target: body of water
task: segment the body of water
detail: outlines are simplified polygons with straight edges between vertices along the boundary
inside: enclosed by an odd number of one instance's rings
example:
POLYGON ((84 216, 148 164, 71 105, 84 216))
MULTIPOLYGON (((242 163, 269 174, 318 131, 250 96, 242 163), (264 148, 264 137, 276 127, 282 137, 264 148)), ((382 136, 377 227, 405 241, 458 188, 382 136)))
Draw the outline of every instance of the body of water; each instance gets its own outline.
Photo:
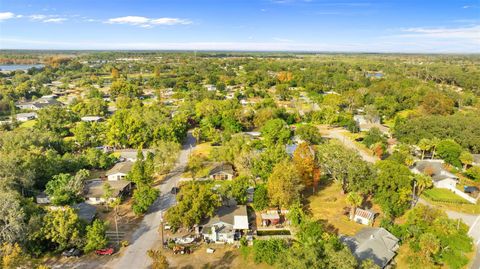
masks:
POLYGON ((24 64, 26 65, 20 64, 14 64, 12 65, 0 65, 0 70, 3 71, 10 71, 23 70, 27 70, 34 67, 39 68, 41 68, 45 66, 42 64, 24 64))

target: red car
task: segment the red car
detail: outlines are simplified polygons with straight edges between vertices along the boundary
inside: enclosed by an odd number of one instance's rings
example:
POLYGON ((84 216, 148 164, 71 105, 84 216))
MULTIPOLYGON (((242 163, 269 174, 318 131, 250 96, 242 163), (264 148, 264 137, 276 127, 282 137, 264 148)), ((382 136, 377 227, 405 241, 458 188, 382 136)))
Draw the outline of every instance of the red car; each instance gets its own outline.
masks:
POLYGON ((94 252, 98 255, 112 255, 114 253, 114 249, 112 248, 108 248, 104 249, 97 250, 94 252))

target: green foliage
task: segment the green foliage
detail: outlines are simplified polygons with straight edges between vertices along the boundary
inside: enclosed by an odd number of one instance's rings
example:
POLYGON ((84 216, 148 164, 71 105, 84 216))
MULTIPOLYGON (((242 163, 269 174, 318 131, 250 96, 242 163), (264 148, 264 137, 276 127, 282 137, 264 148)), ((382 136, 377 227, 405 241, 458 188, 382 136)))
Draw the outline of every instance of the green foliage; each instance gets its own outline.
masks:
POLYGON ((247 190, 250 186, 249 182, 249 178, 244 176, 239 176, 230 181, 227 181, 223 182, 219 190, 218 190, 221 196, 225 198, 229 199, 233 198, 239 204, 246 204, 247 200, 247 190))
POLYGON ((273 119, 268 121, 267 121, 261 130, 262 136, 267 146, 268 145, 283 145, 287 143, 290 138, 291 132, 287 124, 283 120, 279 119, 273 119))
POLYGON ((84 247, 84 252, 89 252, 95 250, 104 248, 107 246, 108 240, 106 236, 107 224, 100 220, 96 219, 92 224, 86 227, 86 243, 84 247))
POLYGON ((471 167, 463 173, 468 177, 475 180, 480 181, 480 167, 478 166, 473 166, 471 167))
POLYGON ((133 212, 137 215, 139 215, 145 213, 154 202, 157 198, 159 194, 158 190, 148 185, 143 184, 139 184, 133 193, 133 199, 134 201, 132 206, 133 212))
POLYGON ((254 209, 258 211, 260 211, 265 209, 269 206, 270 202, 268 196, 268 192, 266 186, 262 184, 263 185, 257 185, 254 191, 253 204, 254 209))
POLYGON ((54 176, 52 180, 47 183, 45 191, 51 198, 53 204, 58 205, 64 205, 71 204, 79 199, 83 191, 84 181, 88 178, 89 174, 88 170, 80 170, 73 177, 69 174, 61 174, 54 176))
POLYGON ((374 197, 375 201, 381 206, 383 211, 387 216, 394 217, 400 216, 409 206, 411 200, 412 188, 412 175, 409 169, 405 166, 396 162, 387 160, 378 162, 375 166, 377 174, 374 180, 375 190, 374 197))
POLYGON ((302 140, 304 140, 310 144, 319 144, 322 140, 322 138, 318 128, 313 125, 309 124, 301 124, 303 125, 298 126, 296 130, 295 129, 295 134, 299 136, 302 140))
POLYGON ((255 155, 252 159, 253 164, 251 169, 251 173, 252 173, 254 177, 260 177, 264 181, 266 181, 272 172, 275 165, 283 160, 288 158, 284 145, 280 144, 275 146, 269 147, 260 153, 255 155))
POLYGON ((130 82, 123 79, 119 79, 114 81, 110 87, 110 95, 114 98, 115 98, 120 95, 131 97, 138 97, 142 94, 142 90, 136 85, 130 82))
POLYGON ((276 206, 288 208, 291 205, 296 202, 299 201, 301 192, 305 187, 296 168, 290 161, 286 160, 277 164, 274 168, 271 175, 268 179, 267 185, 269 201, 272 206, 276 206))
POLYGON ((188 228, 192 227, 195 224, 199 224, 201 220, 207 217, 212 217, 216 208, 221 205, 221 202, 218 195, 214 192, 209 184, 205 184, 193 182, 189 182, 181 187, 179 192, 176 197, 178 202, 175 206, 168 209, 165 215, 166 220, 174 227, 178 228, 182 226, 188 228))
POLYGON ((420 139, 425 138, 431 139, 435 137, 442 139, 452 139, 458 143, 463 147, 475 153, 480 153, 480 124, 471 124, 475 122, 480 122, 480 116, 474 113, 468 114, 458 114, 443 116, 438 115, 414 117, 398 121, 394 129, 394 136, 398 138, 401 142, 416 144, 420 139))
POLYGON ((160 141, 156 143, 155 148, 154 165, 154 169, 156 174, 164 174, 170 171, 174 166, 177 160, 178 155, 180 151, 180 144, 176 142, 170 141, 160 141))
POLYGON ((50 131, 61 136, 67 136, 69 133, 69 129, 74 122, 78 120, 78 119, 74 113, 66 109, 59 106, 50 106, 45 108, 38 111, 38 119, 35 126, 39 129, 46 131, 50 131))
POLYGON ((365 136, 362 142, 364 144, 368 147, 370 147, 375 144, 378 143, 385 144, 387 143, 387 139, 385 136, 378 128, 374 127, 369 130, 365 136))
POLYGON ((272 265, 276 263, 279 259, 285 252, 287 248, 286 240, 278 239, 269 239, 267 240, 255 240, 253 246, 253 251, 254 259, 255 263, 261 263, 263 262, 272 265))
POLYGON ((44 224, 41 231, 45 239, 57 245, 57 250, 63 250, 69 247, 79 247, 81 244, 81 233, 82 229, 80 220, 75 212, 71 207, 65 207, 60 209, 54 210, 48 210, 43 219, 44 224))
POLYGON ((449 139, 445 140, 443 140, 438 144, 437 148, 437 152, 438 156, 444 160, 446 162, 456 167, 460 167, 463 165, 462 164, 459 158, 463 150, 462 146, 461 146, 453 140, 449 139))
POLYGON ((83 152, 83 156, 89 168, 98 169, 107 169, 114 165, 117 159, 113 154, 105 153, 102 150, 94 148, 88 148, 83 152))

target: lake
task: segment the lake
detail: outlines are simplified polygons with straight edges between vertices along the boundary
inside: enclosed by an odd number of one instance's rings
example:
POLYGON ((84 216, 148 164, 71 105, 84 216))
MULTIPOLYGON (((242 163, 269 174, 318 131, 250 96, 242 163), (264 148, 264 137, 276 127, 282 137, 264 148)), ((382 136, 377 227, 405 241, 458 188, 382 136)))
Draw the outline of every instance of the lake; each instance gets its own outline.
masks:
POLYGON ((27 65, 19 64, 14 64, 10 65, 0 65, 0 70, 3 71, 10 71, 21 70, 25 70, 25 71, 33 67, 40 68, 44 67, 44 65, 42 64, 25 64, 27 65))

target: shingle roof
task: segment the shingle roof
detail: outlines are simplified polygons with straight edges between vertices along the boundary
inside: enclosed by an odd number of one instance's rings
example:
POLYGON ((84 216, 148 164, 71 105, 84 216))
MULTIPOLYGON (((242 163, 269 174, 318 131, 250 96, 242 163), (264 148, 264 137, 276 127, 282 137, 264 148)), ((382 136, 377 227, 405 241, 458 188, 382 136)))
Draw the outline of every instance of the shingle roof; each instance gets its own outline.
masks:
POLYGON ((375 212, 372 211, 359 208, 357 208, 355 212, 355 216, 358 216, 369 220, 373 220, 375 215, 375 212))
POLYGON ((125 161, 127 162, 121 162, 114 165, 114 167, 109 170, 106 174, 107 176, 119 173, 128 174, 132 168, 134 163, 129 161, 125 161))
POLYGON ((428 172, 432 174, 430 175, 434 181, 438 181, 443 180, 449 178, 456 179, 457 177, 443 168, 443 161, 441 160, 421 160, 414 163, 414 169, 421 173, 423 173, 428 172), (426 171, 427 169, 431 171, 426 171))
POLYGON ((226 163, 222 163, 217 165, 210 171, 209 175, 213 175, 219 173, 224 173, 234 175, 233 165, 226 163))
MULTIPOLYGON (((241 221, 242 223, 235 222, 236 218, 234 217, 245 217, 241 219, 247 218, 247 225, 248 223, 248 219, 247 210, 245 205, 238 205, 234 206, 222 206, 218 208, 215 212, 215 215, 208 220, 203 226, 206 227, 212 226, 219 222, 223 222, 229 224, 233 226, 237 226, 243 223, 245 221, 243 220, 241 221)), ((240 218, 236 219, 240 220, 240 218)))
POLYGON ((362 261, 368 259, 370 259, 379 266, 383 268, 391 261, 396 254, 395 252, 398 248, 398 241, 400 240, 383 228, 364 228, 353 237, 340 237, 341 241, 345 243, 352 251, 352 252, 357 259, 362 261))
POLYGON ((107 181, 97 180, 93 180, 86 185, 86 189, 87 191, 85 195, 88 198, 92 197, 93 198, 102 198, 104 191, 103 185, 106 183, 110 185, 112 188, 112 196, 114 197, 118 197, 120 192, 124 190, 127 186, 131 184, 131 182, 130 181, 122 180, 115 180, 107 181))
POLYGON ((91 223, 95 217, 97 210, 95 206, 87 204, 88 203, 78 203, 80 204, 73 205, 72 208, 74 208, 76 211, 79 218, 84 220, 88 223, 91 223))

